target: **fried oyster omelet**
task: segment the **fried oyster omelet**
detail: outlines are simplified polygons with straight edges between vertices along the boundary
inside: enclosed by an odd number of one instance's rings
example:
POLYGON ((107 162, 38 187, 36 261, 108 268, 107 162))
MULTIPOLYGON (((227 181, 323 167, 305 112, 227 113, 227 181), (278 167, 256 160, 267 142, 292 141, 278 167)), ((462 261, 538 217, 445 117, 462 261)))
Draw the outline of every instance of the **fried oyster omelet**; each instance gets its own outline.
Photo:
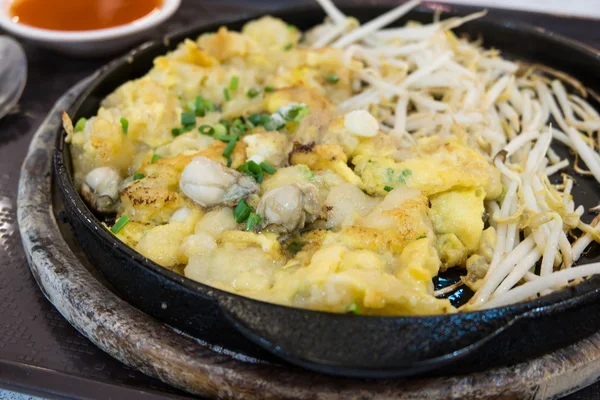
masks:
POLYGON ((491 227, 484 231, 484 200, 498 198, 503 192, 499 174, 489 161, 457 136, 424 138, 410 143, 383 133, 376 118, 363 109, 342 114, 335 106, 353 95, 352 80, 363 67, 357 62, 346 63, 339 48, 312 49, 302 45, 300 31, 275 18, 265 17, 247 24, 240 33, 223 29, 180 44, 176 50, 155 60, 153 69, 142 78, 123 84, 104 100, 96 116, 78 121, 74 127, 66 117, 65 122, 74 162, 75 180, 85 200, 94 211, 117 219, 108 227, 119 239, 149 259, 186 277, 227 291, 273 303, 326 311, 385 315, 450 313, 456 311, 448 300, 434 297, 432 280, 442 268, 465 265, 484 256, 496 237, 491 227))

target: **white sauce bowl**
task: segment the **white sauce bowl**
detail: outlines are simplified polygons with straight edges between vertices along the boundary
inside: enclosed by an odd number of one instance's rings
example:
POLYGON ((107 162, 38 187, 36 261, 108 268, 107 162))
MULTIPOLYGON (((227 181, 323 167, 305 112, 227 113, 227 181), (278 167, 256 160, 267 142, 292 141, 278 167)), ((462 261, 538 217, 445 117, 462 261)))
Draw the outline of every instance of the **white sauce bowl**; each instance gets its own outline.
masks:
POLYGON ((179 8, 181 0, 164 0, 159 10, 127 24, 103 29, 80 31, 65 31, 44 29, 13 22, 10 15, 10 7, 14 0, 0 0, 0 27, 16 36, 33 41, 41 46, 55 50, 68 55, 82 57, 99 57, 119 53, 137 43, 147 31, 167 20, 179 8))

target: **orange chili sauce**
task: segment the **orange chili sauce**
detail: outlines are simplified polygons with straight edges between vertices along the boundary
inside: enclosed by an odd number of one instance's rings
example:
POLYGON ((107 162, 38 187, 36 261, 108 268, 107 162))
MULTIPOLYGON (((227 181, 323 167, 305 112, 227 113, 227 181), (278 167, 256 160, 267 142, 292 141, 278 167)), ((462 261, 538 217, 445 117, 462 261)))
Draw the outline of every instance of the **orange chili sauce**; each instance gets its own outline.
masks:
POLYGON ((126 24, 158 11, 163 0, 31 0, 14 0, 10 8, 10 16, 14 22, 45 29, 67 31, 81 31, 108 28, 126 24))

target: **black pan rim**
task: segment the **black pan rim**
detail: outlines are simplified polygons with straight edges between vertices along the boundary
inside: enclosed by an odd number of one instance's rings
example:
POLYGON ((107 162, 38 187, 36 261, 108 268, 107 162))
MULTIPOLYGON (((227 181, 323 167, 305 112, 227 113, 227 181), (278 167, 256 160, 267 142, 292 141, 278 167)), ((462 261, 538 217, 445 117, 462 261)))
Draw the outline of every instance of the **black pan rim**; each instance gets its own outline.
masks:
MULTIPOLYGON (((60 126, 57 132, 54 160, 56 180, 68 204, 75 212, 86 228, 93 233, 98 239, 111 244, 114 250, 135 261, 135 264, 167 279, 170 283, 183 286, 187 290, 212 298, 219 304, 226 298, 253 303, 266 307, 300 310, 308 314, 326 314, 331 318, 352 318, 358 321, 364 318, 392 320, 397 319, 408 319, 412 320, 446 318, 457 314, 381 316, 366 315, 358 317, 351 315, 304 309, 262 301, 218 289, 187 278, 159 265, 143 256, 114 237, 102 224, 82 200, 72 181, 70 167, 66 165, 64 157, 65 143, 65 132, 60 126)), ((79 96, 70 111, 78 109, 83 101, 104 78, 121 65, 132 62, 138 54, 157 48, 164 48, 165 53, 172 42, 177 43, 185 38, 203 32, 211 32, 221 26, 248 21, 267 14, 284 19, 291 14, 298 12, 314 11, 317 7, 312 4, 298 7, 286 8, 277 11, 251 13, 191 27, 168 34, 161 40, 156 40, 144 43, 98 70, 89 85, 79 96)), ((600 277, 596 276, 576 285, 569 286, 537 299, 496 308, 459 312, 464 315, 480 315, 492 312, 502 314, 510 310, 510 314, 516 316, 532 311, 541 311, 549 308, 558 311, 577 304, 584 297, 588 301, 596 300, 591 293, 600 294, 600 277)), ((469 24, 478 24, 495 25, 499 28, 515 30, 527 35, 548 39, 570 47, 600 67, 600 51, 577 41, 530 24, 505 20, 492 20, 488 16, 478 20, 469 22, 469 24)), ((387 5, 349 5, 340 9, 351 15, 353 10, 363 10, 367 6, 384 12, 391 8, 387 5)), ((472 11, 473 7, 453 7, 446 15, 464 15, 466 10, 472 11)), ((412 12, 432 14, 434 10, 425 6, 421 6, 412 12)))

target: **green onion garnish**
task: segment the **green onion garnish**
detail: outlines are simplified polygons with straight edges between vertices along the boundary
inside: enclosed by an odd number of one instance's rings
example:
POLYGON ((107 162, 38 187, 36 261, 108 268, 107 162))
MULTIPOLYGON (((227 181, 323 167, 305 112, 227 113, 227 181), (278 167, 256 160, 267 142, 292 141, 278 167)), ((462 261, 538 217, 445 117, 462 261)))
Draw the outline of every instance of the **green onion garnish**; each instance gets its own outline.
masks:
POLYGON ((203 96, 197 96, 195 102, 194 112, 196 116, 201 117, 205 116, 205 103, 202 97, 203 96))
POLYGON ((236 143, 239 138, 240 137, 236 136, 232 139, 231 139, 222 154, 222 155, 227 158, 227 167, 231 167, 232 163, 232 159, 231 156, 234 150, 236 143))
POLYGON ((237 119, 232 123, 232 124, 230 128, 230 133, 236 135, 240 135, 244 134, 246 126, 245 125, 241 120, 237 119))
POLYGON ((180 128, 181 133, 183 133, 191 131, 194 129, 195 125, 184 125, 184 126, 180 128))
POLYGON ((386 192, 391 192, 389 191, 393 190, 393 187, 389 186, 385 186, 384 189, 386 192))
POLYGON ((263 126, 264 126, 265 130, 270 131, 274 131, 279 129, 285 126, 286 124, 284 118, 279 114, 274 114, 271 116, 269 116, 263 126))
POLYGON ((243 134, 244 130, 250 127, 250 125, 245 123, 244 120, 240 119, 241 118, 236 118, 231 124, 231 128, 230 129, 235 127, 240 128, 243 134))
POLYGON ((128 216, 124 215, 119 218, 111 228, 111 231, 115 234, 119 233, 127 224, 130 220, 128 216))
POLYGON ((200 133, 207 135, 212 135, 215 131, 215 130, 212 126, 208 125, 201 125, 198 130, 199 130, 200 133))
POLYGON ((252 208, 248 205, 244 199, 243 199, 238 202, 238 203, 234 210, 234 218, 236 222, 240 223, 245 222, 248 218, 252 211, 252 208))
POLYGON ((283 118, 287 121, 299 122, 302 118, 308 114, 308 107, 304 104, 295 104, 290 106, 286 107, 284 113, 280 112, 283 118))
POLYGON ((355 315, 361 315, 361 313, 360 309, 356 303, 357 302, 352 302, 346 307, 345 311, 349 313, 351 313, 355 315))
POLYGON ((247 220, 246 229, 246 231, 250 231, 255 229, 260 223, 262 219, 260 216, 252 212, 249 216, 247 220))
POLYGON ((255 98, 256 97, 260 94, 260 90, 257 88, 250 88, 247 93, 247 97, 251 98, 255 98))
POLYGON ((335 84, 339 82, 340 78, 336 75, 335 74, 331 74, 327 76, 326 79, 329 83, 335 84))
POLYGON ((289 51, 291 48, 292 50, 293 44, 291 43, 289 43, 285 45, 283 49, 285 51, 289 51))
POLYGON ((271 85, 266 85, 263 90, 266 92, 272 92, 276 89, 271 85))
POLYGON ((152 156, 151 163, 154 164, 157 160, 162 158, 163 157, 157 154, 155 154, 152 156))
POLYGON ((260 167, 261 167, 263 171, 271 175, 275 173, 276 171, 276 169, 266 161, 264 161, 260 163, 260 167))
POLYGON ((137 172, 133 175, 133 179, 135 180, 139 180, 144 178, 146 176, 143 173, 137 172))
POLYGON ((422 235, 418 237, 414 240, 418 240, 422 239, 427 238, 427 235, 422 235))
POLYGON ((191 100, 185 105, 184 110, 188 112, 195 112, 196 108, 196 106, 195 101, 191 100))
POLYGON ((176 137, 182 134, 182 129, 178 128, 173 128, 171 131, 172 135, 175 137, 176 137))
POLYGON ((260 126, 265 124, 270 118, 271 117, 267 114, 251 114, 248 118, 249 121, 255 126, 260 126))
POLYGON ((123 133, 126 134, 128 133, 128 121, 126 118, 122 117, 120 118, 120 122, 122 130, 123 133))
POLYGON ((237 90, 239 83, 239 79, 237 76, 233 76, 231 79, 229 87, 230 90, 233 91, 237 90))
POLYGON ((224 88, 223 91, 225 100, 228 101, 232 100, 231 99, 229 91, 227 88, 224 88))
POLYGON ((194 113, 188 112, 186 112, 181 114, 181 123, 184 127, 195 126, 196 122, 196 118, 194 113))
POLYGON ((237 140, 237 138, 235 135, 219 134, 215 133, 213 136, 215 139, 220 140, 224 142, 230 142, 233 140, 237 140))
POLYGON ((220 123, 218 123, 213 126, 215 135, 226 135, 227 133, 227 127, 224 125, 220 123))
POLYGON ((75 131, 83 131, 85 127, 87 120, 86 118, 80 118, 77 122, 75 126, 75 131))
POLYGON ((263 170, 261 166, 255 162, 250 160, 245 163, 241 165, 237 168, 238 171, 253 177, 257 183, 261 183, 264 175, 263 170))
POLYGON ((214 112, 216 109, 214 103, 210 100, 206 99, 205 101, 204 99, 204 108, 209 111, 214 112))

